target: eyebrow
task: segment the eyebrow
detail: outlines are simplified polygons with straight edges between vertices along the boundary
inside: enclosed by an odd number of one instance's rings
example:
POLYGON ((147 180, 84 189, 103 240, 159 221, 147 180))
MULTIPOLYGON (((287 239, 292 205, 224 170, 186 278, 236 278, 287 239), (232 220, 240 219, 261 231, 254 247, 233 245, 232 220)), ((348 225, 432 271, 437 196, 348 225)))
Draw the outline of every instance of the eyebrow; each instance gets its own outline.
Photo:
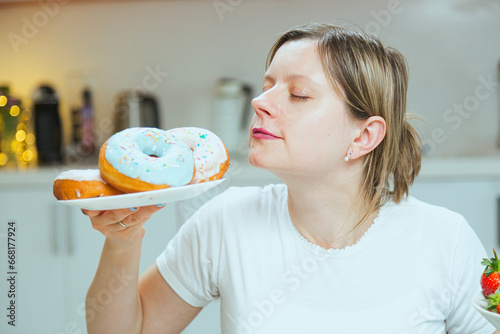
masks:
MULTIPOLYGON (((287 76, 286 74, 285 81, 288 82, 298 80, 303 80, 310 83, 314 84, 318 84, 315 81, 308 76, 299 74, 288 74, 287 76)), ((263 76, 263 81, 268 81, 275 82, 275 79, 271 76, 267 74, 263 76)))

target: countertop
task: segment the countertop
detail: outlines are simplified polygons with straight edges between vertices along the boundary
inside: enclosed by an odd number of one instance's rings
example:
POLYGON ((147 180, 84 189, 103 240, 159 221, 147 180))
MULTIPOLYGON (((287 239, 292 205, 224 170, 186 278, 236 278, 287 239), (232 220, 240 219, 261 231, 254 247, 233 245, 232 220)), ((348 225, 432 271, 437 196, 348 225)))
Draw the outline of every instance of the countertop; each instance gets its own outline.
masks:
POLYGON ((435 158, 425 157, 422 162, 422 167, 416 182, 437 181, 486 181, 493 182, 500 181, 500 155, 498 156, 485 156, 463 157, 435 158))
MULTIPOLYGON (((481 157, 465 157, 433 158, 427 157, 423 159, 421 171, 416 182, 477 181, 492 182, 500 181, 500 156, 481 157)), ((60 172, 70 169, 96 169, 98 165, 84 165, 72 166, 61 165, 52 167, 40 167, 24 170, 0 170, 0 187, 12 188, 10 186, 42 186, 51 185, 54 179, 60 172)), ((250 184, 254 181, 265 182, 280 182, 275 176, 264 170, 253 167, 246 161, 233 159, 232 164, 226 176, 227 178, 231 179, 236 183, 241 183, 250 184)))
MULTIPOLYGON (((22 170, 0 170, 0 191, 13 190, 15 187, 30 188, 34 189, 52 187, 55 177, 65 170, 74 169, 98 169, 97 163, 94 165, 77 165, 67 166, 63 165, 39 167, 22 170)), ((226 184, 239 185, 245 185, 269 183, 276 183, 281 181, 276 176, 265 170, 252 167, 247 161, 232 159, 230 168, 224 176, 227 180, 226 184)))

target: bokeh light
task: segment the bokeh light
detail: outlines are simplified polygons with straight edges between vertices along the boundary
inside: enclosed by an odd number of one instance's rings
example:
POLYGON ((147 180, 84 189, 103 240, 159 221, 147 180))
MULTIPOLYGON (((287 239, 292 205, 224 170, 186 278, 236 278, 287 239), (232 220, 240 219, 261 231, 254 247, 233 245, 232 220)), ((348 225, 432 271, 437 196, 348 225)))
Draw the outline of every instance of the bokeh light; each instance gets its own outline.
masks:
POLYGON ((26 137, 26 142, 29 146, 30 145, 34 144, 35 140, 35 138, 34 134, 30 133, 28 133, 26 137))
POLYGON ((20 143, 16 140, 11 140, 10 145, 10 150, 11 152, 15 152, 17 149, 20 143))
POLYGON ((4 166, 8 161, 8 156, 4 153, 0 153, 0 166, 4 166))
POLYGON ((31 110, 27 109, 23 111, 22 117, 24 121, 26 121, 30 120, 30 119, 32 115, 32 114, 31 110))
POLYGON ((10 109, 10 115, 14 117, 18 116, 20 112, 20 110, 19 106, 13 105, 10 109))
POLYGON ((25 140, 26 138, 26 132, 22 130, 18 130, 20 131, 17 131, 15 136, 16 138, 16 140, 20 141, 20 142, 25 140))
POLYGON ((32 160, 33 156, 33 154, 31 150, 27 150, 23 152, 22 156, 24 161, 28 162, 32 160))

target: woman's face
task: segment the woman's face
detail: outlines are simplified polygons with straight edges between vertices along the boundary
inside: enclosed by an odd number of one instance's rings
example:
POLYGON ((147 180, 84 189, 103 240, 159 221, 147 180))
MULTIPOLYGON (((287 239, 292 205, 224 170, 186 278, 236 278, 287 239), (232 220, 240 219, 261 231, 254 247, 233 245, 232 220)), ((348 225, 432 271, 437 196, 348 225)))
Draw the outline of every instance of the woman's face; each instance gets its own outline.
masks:
POLYGON ((343 163, 350 143, 355 137, 356 130, 352 121, 348 118, 347 109, 332 87, 324 72, 317 50, 317 42, 312 40, 299 40, 285 43, 277 52, 263 79, 263 92, 251 102, 255 112, 250 130, 249 145, 250 149, 249 161, 252 165, 272 171, 298 175, 317 175, 324 178, 324 173, 330 173, 337 170, 336 166, 343 163))

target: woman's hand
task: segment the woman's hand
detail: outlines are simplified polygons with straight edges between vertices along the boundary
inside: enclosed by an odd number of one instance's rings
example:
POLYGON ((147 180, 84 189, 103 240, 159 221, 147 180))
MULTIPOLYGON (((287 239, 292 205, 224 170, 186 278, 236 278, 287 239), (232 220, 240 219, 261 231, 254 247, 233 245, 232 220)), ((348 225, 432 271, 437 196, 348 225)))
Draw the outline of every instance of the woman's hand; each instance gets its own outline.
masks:
POLYGON ((143 224, 154 214, 166 205, 155 205, 136 208, 98 211, 82 209, 82 212, 90 218, 93 228, 97 230, 103 234, 113 246, 117 246, 123 248, 127 248, 135 246, 141 242, 145 232, 143 224))

